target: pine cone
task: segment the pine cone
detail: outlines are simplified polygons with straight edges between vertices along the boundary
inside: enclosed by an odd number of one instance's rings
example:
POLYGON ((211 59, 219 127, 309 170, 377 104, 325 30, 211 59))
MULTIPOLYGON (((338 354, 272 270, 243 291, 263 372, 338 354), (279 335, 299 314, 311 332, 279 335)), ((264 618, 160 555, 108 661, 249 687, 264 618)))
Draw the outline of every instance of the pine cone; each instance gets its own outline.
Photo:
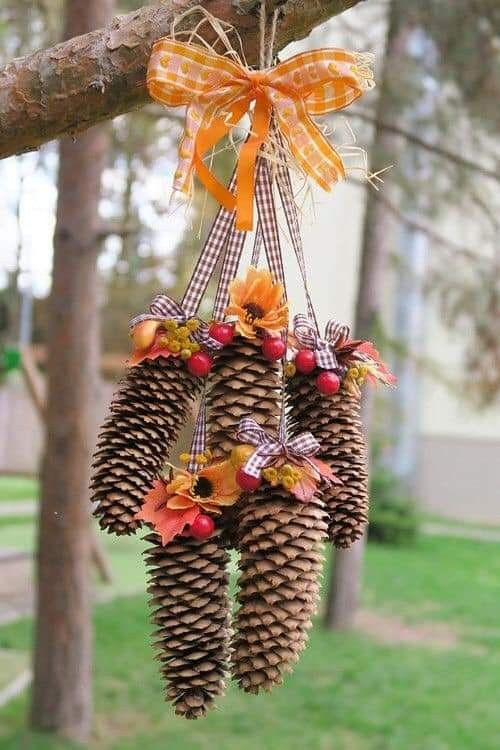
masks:
POLYGON ((240 505, 238 516, 239 547, 241 551, 238 601, 240 606, 236 616, 236 633, 233 643, 233 674, 243 691, 254 693, 270 690, 281 683, 284 675, 291 671, 307 641, 308 631, 319 600, 320 575, 322 567, 322 541, 326 536, 327 526, 323 502, 317 497, 307 504, 299 502, 282 489, 267 486, 254 493, 247 503, 240 505))
POLYGON ((93 463, 93 474, 91 483, 92 501, 96 504, 94 515, 98 517, 101 528, 120 535, 134 533, 141 523, 133 518, 141 506, 144 495, 148 492, 158 475, 183 425, 189 418, 191 405, 201 388, 202 381, 188 373, 183 362, 177 359, 161 357, 155 360, 145 360, 140 364, 129 369, 120 384, 111 404, 111 410, 100 431, 93 463))
POLYGON ((317 457, 328 463, 342 483, 324 491, 323 496, 329 518, 328 538, 339 548, 347 548, 362 536, 368 519, 368 478, 365 443, 361 427, 359 400, 343 387, 335 395, 328 397, 321 394, 310 376, 298 374, 287 381, 287 401, 290 431, 293 436, 304 431, 310 431, 322 445, 317 457))
MULTIPOLYGON (((207 398, 207 411, 208 419, 207 442, 216 459, 225 459, 237 442, 236 433, 241 418, 251 416, 264 429, 277 433, 280 414, 280 364, 271 362, 264 358, 259 343, 236 336, 231 344, 224 348, 216 358, 209 383, 207 398)), ((238 506, 226 509, 224 516, 227 543, 232 546, 236 545, 234 516, 238 506)), ((239 502, 246 502, 246 497, 242 496, 239 502)))
POLYGON ((231 344, 221 350, 215 361, 210 380, 207 398, 209 432, 208 443, 216 458, 225 458, 236 443, 236 432, 241 417, 251 416, 261 426, 271 432, 277 432, 280 412, 279 399, 279 379, 280 365, 264 358, 258 342, 236 337, 231 344))
POLYGON ((154 644, 166 683, 166 699, 174 704, 176 713, 188 719, 201 718, 213 704, 215 698, 224 692, 229 652, 230 631, 229 627, 230 603, 227 595, 228 577, 227 568, 228 554, 220 545, 217 538, 202 541, 191 538, 178 538, 166 546, 162 546, 157 535, 151 534, 145 538, 152 545, 145 553, 150 583, 148 591, 151 595, 152 621, 157 627, 154 636, 154 644))

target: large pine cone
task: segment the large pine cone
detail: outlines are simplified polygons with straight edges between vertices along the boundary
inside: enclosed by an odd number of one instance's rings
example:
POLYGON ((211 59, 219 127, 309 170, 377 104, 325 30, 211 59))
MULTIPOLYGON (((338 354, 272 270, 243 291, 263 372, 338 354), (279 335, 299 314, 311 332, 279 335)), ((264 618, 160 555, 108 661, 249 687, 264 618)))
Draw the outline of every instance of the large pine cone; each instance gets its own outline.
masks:
MULTIPOLYGON (((241 418, 250 416, 262 427, 272 433, 277 434, 280 414, 280 364, 268 361, 262 354, 261 348, 258 342, 236 337, 231 344, 224 348, 216 358, 209 383, 207 398, 208 419, 207 442, 216 459, 225 459, 237 442, 236 433, 241 418)), ((237 506, 225 510, 224 521, 226 533, 224 537, 229 546, 236 546, 235 514, 237 506)), ((247 496, 241 496, 239 503, 247 503, 247 496)))
POLYGON ((100 431, 93 463, 93 474, 91 482, 92 500, 95 504, 94 515, 98 517, 101 528, 120 535, 134 533, 141 523, 133 518, 140 508, 144 497, 158 476, 181 429, 188 419, 193 401, 201 389, 201 379, 191 376, 187 371, 184 363, 178 359, 161 357, 155 360, 145 360, 140 364, 129 369, 121 382, 112 402, 110 412, 100 431))
POLYGON ((220 547, 217 538, 204 541, 180 537, 164 547, 154 533, 145 538, 153 545, 145 552, 150 584, 147 591, 151 594, 152 622, 158 626, 154 636, 154 644, 166 683, 166 699, 174 704, 176 713, 188 719, 196 719, 204 715, 213 704, 216 697, 224 693, 229 651, 230 631, 229 627, 230 603, 227 595, 228 577, 227 569, 228 553, 220 547))
POLYGON ((328 397, 319 392, 312 377, 298 374, 287 381, 287 403, 290 429, 292 436, 304 431, 310 431, 322 445, 317 457, 328 463, 342 483, 325 491, 323 495, 329 518, 328 537, 338 548, 347 548, 362 536, 368 519, 369 498, 368 491, 368 478, 365 443, 362 431, 359 400, 343 387, 335 395, 328 397))
POLYGON ((246 692, 256 693, 270 690, 281 683, 284 675, 291 671, 306 643, 312 617, 316 611, 319 595, 320 575, 322 567, 322 540, 326 538, 327 526, 323 503, 318 497, 306 504, 299 502, 279 488, 273 489, 268 486, 253 494, 246 503, 240 505, 237 519, 241 556, 238 600, 240 607, 236 616, 236 633, 233 643, 233 676, 246 692))
POLYGON ((280 403, 279 380, 280 364, 265 359, 258 342, 236 337, 231 344, 223 348, 216 358, 210 379, 207 398, 208 416, 208 443, 216 458, 225 458, 237 442, 236 431, 241 418, 250 416, 261 426, 272 433, 277 432, 280 413, 280 403))

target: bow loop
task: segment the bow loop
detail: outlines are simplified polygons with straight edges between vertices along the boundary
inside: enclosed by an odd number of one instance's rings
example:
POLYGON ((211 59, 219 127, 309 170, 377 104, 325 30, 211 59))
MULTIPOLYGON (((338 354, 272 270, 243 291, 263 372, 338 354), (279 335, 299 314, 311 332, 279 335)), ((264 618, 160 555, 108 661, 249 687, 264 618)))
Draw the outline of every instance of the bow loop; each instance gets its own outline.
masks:
POLYGON ((247 417, 240 420, 236 436, 239 442, 248 443, 256 448, 243 467, 245 472, 255 478, 260 478, 263 469, 273 464, 278 458, 283 457, 299 463, 307 463, 314 468, 314 464, 310 460, 320 449, 320 445, 310 432, 304 432, 289 441, 281 441, 268 433, 252 418, 247 417))
POLYGON ((328 113, 345 107, 374 85, 367 56, 339 49, 323 49, 299 54, 269 69, 257 71, 195 44, 164 38, 155 43, 148 68, 147 83, 151 96, 167 106, 187 106, 185 131, 180 145, 178 166, 173 188, 191 196, 195 169, 203 184, 228 211, 236 210, 236 228, 240 230, 252 229, 255 165, 258 152, 268 136, 273 114, 277 126, 287 141, 294 157, 306 174, 328 191, 336 181, 345 177, 345 168, 340 156, 311 118, 315 115, 328 113), (238 163, 237 193, 233 193, 220 183, 203 161, 204 155, 230 131, 245 114, 250 114, 252 135, 242 147, 238 163))
POLYGON ((333 320, 328 321, 325 328, 325 338, 321 337, 312 322, 304 314, 297 314, 294 319, 294 334, 300 346, 314 351, 317 366, 323 369, 331 370, 335 370, 339 368, 339 364, 336 353, 336 349, 340 343, 346 340, 349 336, 349 328, 340 324, 333 320))

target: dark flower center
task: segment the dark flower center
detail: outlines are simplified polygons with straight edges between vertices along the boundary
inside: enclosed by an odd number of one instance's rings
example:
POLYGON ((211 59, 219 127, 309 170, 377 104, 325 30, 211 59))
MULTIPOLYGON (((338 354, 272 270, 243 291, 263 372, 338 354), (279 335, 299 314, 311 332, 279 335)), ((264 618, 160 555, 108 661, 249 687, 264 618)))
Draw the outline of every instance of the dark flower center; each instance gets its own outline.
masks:
POLYGON ((200 476, 197 479, 193 487, 193 494, 201 498, 206 498, 210 497, 213 493, 213 486, 211 481, 205 477, 200 476))
POLYGON ((259 319, 263 317, 264 313, 263 309, 258 305, 254 303, 249 303, 243 306, 246 311, 246 319, 248 323, 253 323, 255 319, 259 319))

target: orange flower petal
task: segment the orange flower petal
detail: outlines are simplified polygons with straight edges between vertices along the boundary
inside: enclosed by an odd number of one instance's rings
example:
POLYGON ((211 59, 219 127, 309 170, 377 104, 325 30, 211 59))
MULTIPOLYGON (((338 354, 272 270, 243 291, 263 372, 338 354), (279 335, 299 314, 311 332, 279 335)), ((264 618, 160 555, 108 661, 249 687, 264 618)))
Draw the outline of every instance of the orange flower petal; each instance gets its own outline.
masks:
POLYGON ((168 499, 166 504, 169 509, 176 510, 186 509, 192 507, 196 504, 192 498, 181 495, 173 495, 168 499))

